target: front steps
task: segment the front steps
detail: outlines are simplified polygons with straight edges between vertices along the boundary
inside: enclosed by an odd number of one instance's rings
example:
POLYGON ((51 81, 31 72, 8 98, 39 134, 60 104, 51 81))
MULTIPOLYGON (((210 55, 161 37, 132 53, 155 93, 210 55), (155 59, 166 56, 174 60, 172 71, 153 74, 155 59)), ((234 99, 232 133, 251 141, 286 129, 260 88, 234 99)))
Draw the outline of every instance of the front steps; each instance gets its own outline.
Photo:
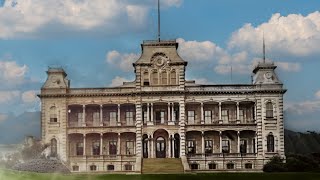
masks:
POLYGON ((180 158, 144 158, 142 163, 142 173, 145 174, 180 174, 184 172, 184 170, 180 158))

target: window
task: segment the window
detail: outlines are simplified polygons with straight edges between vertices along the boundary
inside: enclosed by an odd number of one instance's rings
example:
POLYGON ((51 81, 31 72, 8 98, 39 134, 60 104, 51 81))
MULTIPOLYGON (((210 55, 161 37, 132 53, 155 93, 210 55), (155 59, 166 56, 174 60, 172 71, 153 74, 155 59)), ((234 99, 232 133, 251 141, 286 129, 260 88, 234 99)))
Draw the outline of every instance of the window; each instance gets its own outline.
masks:
POLYGON ((176 72, 174 71, 173 70, 170 74, 171 81, 171 85, 176 85, 177 84, 176 79, 176 72))
POLYGON ((209 163, 208 165, 209 169, 217 169, 217 165, 214 163, 209 163))
POLYGON ((79 166, 75 165, 73 166, 72 167, 72 171, 79 171, 79 166))
POLYGON ((144 84, 142 85, 147 86, 149 86, 149 75, 147 71, 146 72, 145 71, 143 75, 144 81, 143 82, 144 84))
POLYGON ((107 170, 110 171, 114 171, 114 165, 107 165, 107 170))
POLYGON ((269 118, 273 118, 273 104, 271 102, 267 102, 266 105, 266 117, 269 118))
POLYGON ((132 171, 133 169, 133 165, 127 164, 125 166, 125 170, 128 171, 132 171))
POLYGON ((84 121, 83 117, 83 113, 82 112, 78 112, 77 115, 78 122, 78 126, 82 126, 81 125, 84 121))
POLYGON ((222 140, 222 153, 229 153, 230 151, 230 144, 229 140, 222 140))
POLYGON ((252 169, 252 163, 246 163, 245 165, 245 169, 252 169))
POLYGON ((129 155, 133 155, 134 153, 134 141, 127 141, 126 144, 126 154, 129 155))
POLYGON ((97 142, 93 142, 92 145, 92 155, 100 155, 100 142, 96 141, 97 142))
POLYGON ((164 85, 168 84, 167 81, 167 74, 164 70, 164 72, 162 72, 162 78, 161 76, 162 80, 162 84, 164 85))
POLYGON ((195 111, 188 111, 188 124, 194 124, 195 122, 195 111))
POLYGON ((56 157, 57 155, 57 141, 54 137, 52 140, 51 138, 51 157, 56 157))
POLYGON ((90 171, 96 171, 97 170, 97 166, 95 165, 90 165, 90 171))
POLYGON ((81 155, 85 155, 82 153, 84 153, 83 149, 84 151, 83 143, 81 142, 78 143, 76 143, 76 154, 77 156, 81 155))
POLYGON ((165 111, 156 111, 156 123, 159 124, 164 124, 165 118, 165 111))
POLYGON ((110 112, 109 117, 110 115, 110 126, 116 126, 117 118, 117 112, 110 112))
POLYGON ((271 134, 270 133, 267 137, 267 152, 274 152, 274 136, 271 134))
POLYGON ((223 122, 228 122, 229 120, 229 114, 228 110, 222 110, 221 113, 221 117, 223 122))
POLYGON ((234 163, 227 163, 227 169, 234 169, 234 163))
POLYGON ((153 82, 152 80, 153 84, 153 85, 157 85, 158 83, 158 75, 157 71, 153 71, 155 72, 152 72, 152 76, 153 80, 152 78, 153 82))
POLYGON ((241 141, 240 139, 240 153, 247 153, 247 140, 242 139, 241 141))
POLYGON ((205 124, 211 124, 212 122, 212 111, 205 111, 204 114, 205 112, 204 116, 205 124))
POLYGON ((133 112, 131 111, 127 111, 126 114, 126 122, 128 126, 133 126, 134 124, 133 112))
POLYGON ((190 167, 192 170, 196 170, 199 169, 199 164, 195 163, 193 163, 189 166, 192 166, 190 167))
POLYGON ((143 121, 145 125, 147 122, 147 115, 148 117, 147 111, 143 111, 143 121))
POLYGON ((95 126, 99 126, 100 118, 100 113, 98 112, 93 112, 93 125, 95 126))
POLYGON ((50 121, 51 123, 55 123, 58 122, 57 118, 56 107, 54 106, 50 108, 50 121))
POLYGON ((190 140, 188 141, 187 142, 187 148, 188 154, 195 154, 196 152, 195 141, 190 140))
POLYGON ((239 111, 239 118, 240 122, 244 122, 244 111, 245 110, 241 109, 239 111))
POLYGON ((213 149, 213 141, 211 140, 205 140, 205 153, 209 154, 212 153, 213 149))
POLYGON ((109 155, 116 155, 117 153, 117 141, 113 140, 114 141, 109 141, 109 155))

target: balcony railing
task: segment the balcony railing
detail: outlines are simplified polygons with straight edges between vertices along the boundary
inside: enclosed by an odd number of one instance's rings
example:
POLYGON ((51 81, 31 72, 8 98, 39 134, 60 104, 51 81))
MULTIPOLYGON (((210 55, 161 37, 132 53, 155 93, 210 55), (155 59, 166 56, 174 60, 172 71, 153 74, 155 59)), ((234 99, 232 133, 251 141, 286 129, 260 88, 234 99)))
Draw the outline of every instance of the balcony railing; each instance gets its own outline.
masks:
POLYGON ((92 160, 98 159, 105 160, 135 160, 136 155, 134 154, 132 155, 82 155, 74 156, 70 156, 68 157, 72 160, 79 160, 83 159, 92 160))
POLYGON ((232 157, 237 158, 235 157, 244 158, 249 157, 253 158, 251 157, 255 157, 258 155, 255 153, 197 153, 195 154, 187 154, 187 157, 190 158, 196 159, 199 158, 211 158, 232 157))

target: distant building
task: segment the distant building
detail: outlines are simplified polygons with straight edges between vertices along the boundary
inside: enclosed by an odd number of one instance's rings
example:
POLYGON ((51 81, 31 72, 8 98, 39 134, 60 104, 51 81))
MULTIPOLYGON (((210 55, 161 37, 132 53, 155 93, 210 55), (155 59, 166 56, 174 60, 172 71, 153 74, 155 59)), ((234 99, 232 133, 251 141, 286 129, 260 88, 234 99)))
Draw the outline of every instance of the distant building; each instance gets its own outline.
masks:
POLYGON ((186 81, 185 74, 187 63, 177 53, 178 43, 174 41, 144 41, 142 45, 142 56, 133 64, 136 77, 133 82, 125 82, 121 87, 99 88, 71 88, 66 72, 60 68, 49 68, 47 72, 48 77, 41 90, 41 107, 42 141, 51 144, 51 156, 58 157, 67 163, 73 172, 104 171, 130 171, 141 172, 142 159, 149 158, 176 158, 180 160, 185 170, 224 170, 228 171, 241 170, 245 171, 260 170, 270 157, 277 155, 284 156, 283 95, 286 91, 275 72, 276 66, 272 63, 261 62, 253 70, 254 75, 252 84, 204 85, 198 84, 194 81, 186 81))

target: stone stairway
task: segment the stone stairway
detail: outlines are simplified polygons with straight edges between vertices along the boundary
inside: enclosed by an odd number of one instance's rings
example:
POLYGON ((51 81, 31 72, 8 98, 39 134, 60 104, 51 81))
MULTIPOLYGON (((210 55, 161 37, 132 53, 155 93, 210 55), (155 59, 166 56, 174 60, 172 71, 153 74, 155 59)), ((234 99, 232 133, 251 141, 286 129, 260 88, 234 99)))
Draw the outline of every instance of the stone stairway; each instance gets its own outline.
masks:
POLYGON ((173 174, 178 173, 180 174, 184 172, 182 164, 180 158, 144 158, 142 164, 142 173, 145 174, 173 174))

